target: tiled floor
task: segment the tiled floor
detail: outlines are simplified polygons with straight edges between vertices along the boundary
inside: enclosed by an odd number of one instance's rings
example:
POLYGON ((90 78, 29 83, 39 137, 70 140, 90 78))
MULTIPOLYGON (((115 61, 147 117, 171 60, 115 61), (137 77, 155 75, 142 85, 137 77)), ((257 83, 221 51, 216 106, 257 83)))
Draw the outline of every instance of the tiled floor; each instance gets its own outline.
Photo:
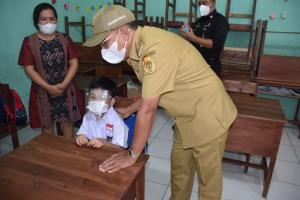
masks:
MULTIPOLYGON (((148 139, 149 147, 148 153, 151 155, 146 167, 146 196, 145 200, 168 200, 170 195, 170 155, 172 143, 172 120, 163 110, 158 110, 155 117, 154 124, 149 141, 148 139)), ((274 172, 267 200, 300 200, 300 142, 297 130, 294 126, 287 124, 283 132, 280 147, 274 172)), ((223 164, 224 187, 223 190, 222 200, 261 200, 262 186, 262 176, 261 171, 249 168, 248 174, 243 174, 243 168, 238 166, 227 164, 223 164)), ((33 130, 27 127, 19 131, 19 137, 22 145, 39 134, 39 130, 33 130)), ((0 140, 0 150, 1 156, 12 150, 12 146, 10 136, 0 140)), ((193 200, 197 200, 197 192, 198 184, 196 178, 195 181, 191 198, 193 200)), ((226 156, 238 158, 239 155, 226 152, 226 156)), ((258 160, 258 157, 252 157, 253 160, 258 160)))

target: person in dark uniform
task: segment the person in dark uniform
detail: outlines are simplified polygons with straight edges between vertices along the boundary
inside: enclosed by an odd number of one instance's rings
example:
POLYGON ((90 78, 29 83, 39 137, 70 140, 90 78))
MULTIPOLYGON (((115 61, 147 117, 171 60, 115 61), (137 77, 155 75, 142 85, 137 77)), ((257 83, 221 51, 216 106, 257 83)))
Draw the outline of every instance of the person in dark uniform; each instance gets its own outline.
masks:
POLYGON ((226 18, 221 14, 217 12, 215 8, 216 4, 216 0, 199 0, 198 3, 201 17, 192 25, 192 28, 188 27, 184 27, 180 28, 179 34, 184 38, 191 42, 198 50, 217 75, 219 75, 221 70, 220 54, 223 48, 229 28, 229 25, 226 18))

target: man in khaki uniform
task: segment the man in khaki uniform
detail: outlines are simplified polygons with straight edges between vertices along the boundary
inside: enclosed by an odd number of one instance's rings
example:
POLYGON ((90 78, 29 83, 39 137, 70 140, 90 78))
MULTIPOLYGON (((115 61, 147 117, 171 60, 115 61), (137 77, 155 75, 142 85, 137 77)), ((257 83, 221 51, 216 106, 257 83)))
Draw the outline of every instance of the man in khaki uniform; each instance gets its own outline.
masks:
POLYGON ((102 45, 101 55, 106 61, 116 64, 127 58, 128 64, 133 68, 138 78, 142 83, 142 97, 138 101, 126 108, 117 110, 125 117, 138 110, 133 143, 128 153, 122 153, 114 155, 99 166, 100 171, 110 173, 131 165, 136 161, 141 153, 151 131, 154 115, 158 106, 163 107, 174 119, 176 123, 171 159, 171 200, 188 200, 191 194, 195 170, 199 179, 199 199, 204 200, 220 200, 222 193, 222 160, 228 129, 236 117, 237 112, 235 107, 225 90, 222 83, 203 58, 191 44, 177 35, 158 28, 148 27, 141 28, 137 26, 134 16, 130 11, 123 7, 114 5, 107 7, 97 12, 93 19, 94 30, 93 35, 83 46, 89 46, 102 45))

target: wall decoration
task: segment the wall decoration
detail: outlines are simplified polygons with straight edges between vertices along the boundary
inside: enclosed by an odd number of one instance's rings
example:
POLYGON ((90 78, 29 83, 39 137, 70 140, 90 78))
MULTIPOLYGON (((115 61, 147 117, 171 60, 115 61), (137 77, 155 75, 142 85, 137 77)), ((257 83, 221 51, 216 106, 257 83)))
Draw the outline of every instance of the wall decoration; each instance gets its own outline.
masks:
POLYGON ((56 0, 52 0, 52 4, 55 5, 56 4, 56 0))
POLYGON ((89 5, 86 10, 87 13, 90 13, 91 11, 91 7, 89 5))
POLYGON ((76 11, 79 12, 80 10, 80 6, 77 5, 76 7, 76 11))
POLYGON ((273 13, 270 15, 270 18, 272 21, 276 19, 276 15, 275 12, 271 12, 273 13))
POLYGON ((285 19, 287 16, 287 12, 285 11, 283 11, 281 15, 281 19, 285 19))

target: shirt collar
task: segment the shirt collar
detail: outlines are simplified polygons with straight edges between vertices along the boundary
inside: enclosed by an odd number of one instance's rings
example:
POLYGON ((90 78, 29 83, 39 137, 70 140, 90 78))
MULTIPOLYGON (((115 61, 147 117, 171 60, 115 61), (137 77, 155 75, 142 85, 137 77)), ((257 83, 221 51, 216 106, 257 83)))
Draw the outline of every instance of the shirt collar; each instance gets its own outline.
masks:
POLYGON ((139 37, 143 29, 143 28, 139 26, 135 32, 133 38, 129 54, 129 58, 127 59, 132 59, 138 61, 140 56, 141 55, 138 55, 139 48, 140 48, 142 47, 138 47, 138 46, 140 42, 139 37))

